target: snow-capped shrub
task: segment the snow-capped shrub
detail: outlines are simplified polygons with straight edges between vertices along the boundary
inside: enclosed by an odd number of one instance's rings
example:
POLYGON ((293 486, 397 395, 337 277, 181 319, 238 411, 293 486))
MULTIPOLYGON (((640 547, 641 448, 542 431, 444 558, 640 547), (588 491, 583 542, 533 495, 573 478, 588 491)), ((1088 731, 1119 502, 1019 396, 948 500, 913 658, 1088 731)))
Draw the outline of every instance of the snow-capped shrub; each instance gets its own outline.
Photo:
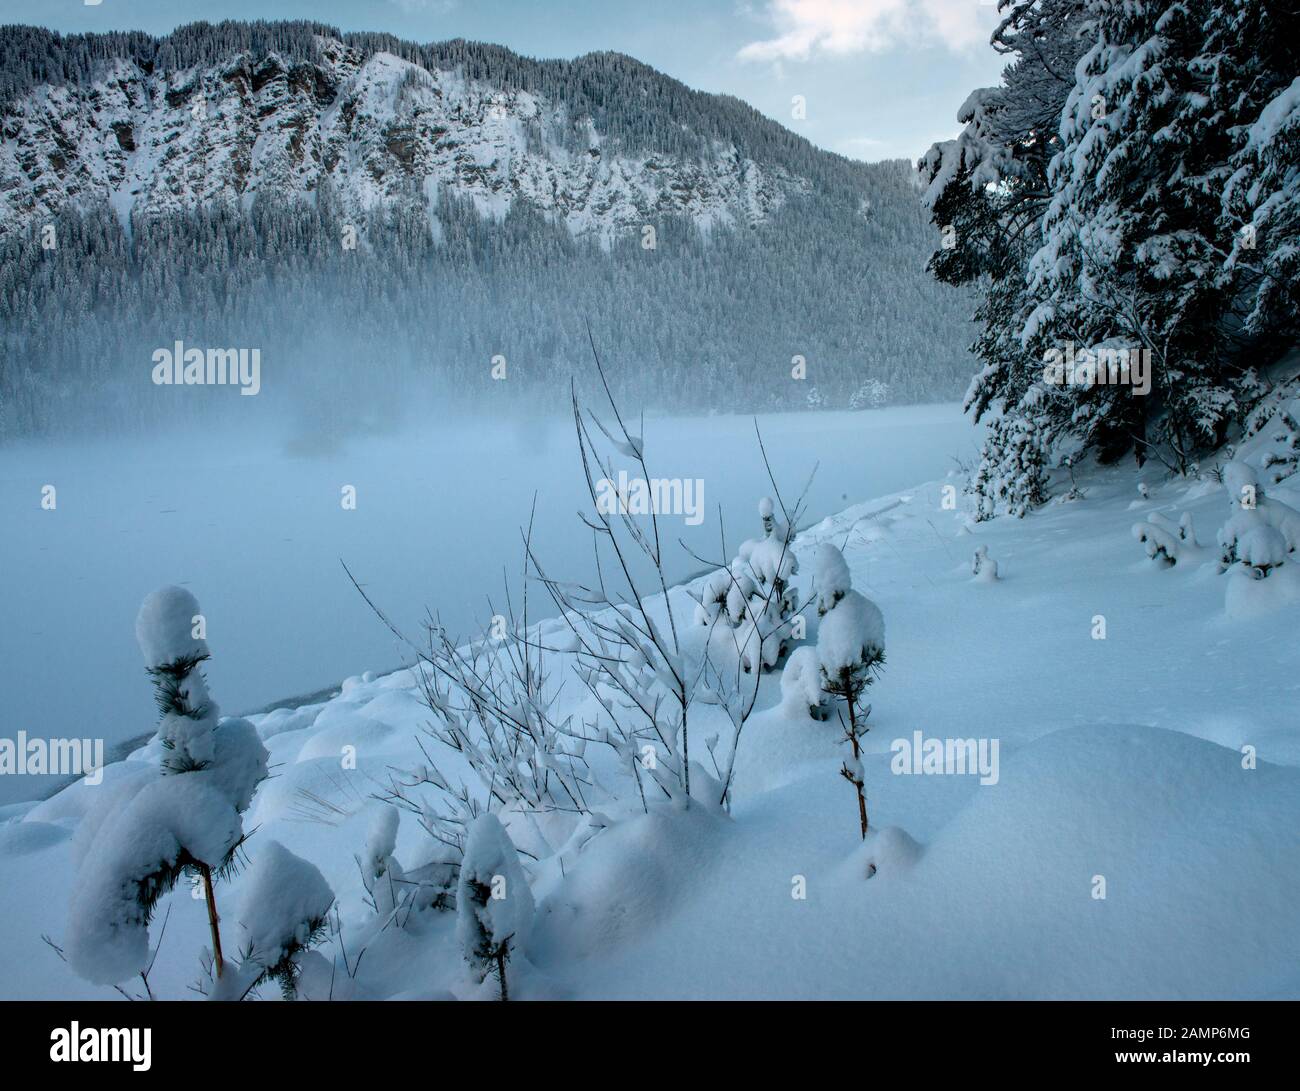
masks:
POLYGON ((1288 552, 1285 540, 1280 532, 1272 526, 1263 523, 1252 527, 1238 537, 1236 546, 1241 562, 1256 571, 1260 578, 1267 576, 1270 570, 1282 565, 1286 560, 1288 552))
POLYGON ((851 588, 851 579, 848 567, 840 550, 831 543, 820 543, 817 548, 814 559, 814 586, 817 596, 817 611, 819 616, 823 616, 837 604, 851 588))
POLYGON ((788 589, 789 581, 798 571, 798 563, 788 542, 774 537, 769 537, 754 547, 749 558, 750 570, 762 593, 772 588, 778 598, 788 589))
POLYGON ((762 497, 759 502, 758 509, 764 532, 765 538, 770 539, 774 538, 782 542, 790 542, 793 538, 793 533, 789 525, 775 516, 775 506, 773 500, 769 497, 762 497))
POLYGON ((1265 578, 1272 570, 1285 562, 1289 552, 1286 541, 1281 532, 1269 523, 1260 509, 1241 508, 1227 521, 1219 532, 1219 542, 1222 548, 1221 562, 1224 569, 1238 562, 1250 570, 1254 578, 1265 578))
POLYGON ((738 626, 750 616, 750 600, 759 592, 756 584, 746 570, 748 564, 737 558, 732 567, 732 576, 726 602, 727 617, 733 626, 738 626))
POLYGON ((916 865, 923 854, 923 847, 904 830, 896 825, 872 830, 870 836, 859 845, 841 867, 846 878, 857 879, 870 878, 882 871, 886 873, 901 873, 916 865))
POLYGON ((161 714, 158 735, 168 753, 162 763, 164 773, 204 772, 227 793, 240 813, 248 808, 257 785, 266 776, 268 755, 253 725, 243 719, 220 719, 219 708, 209 693, 199 665, 211 657, 206 640, 195 634, 202 622, 199 605, 193 594, 179 587, 167 587, 147 595, 136 618, 136 635, 147 669, 155 685, 157 705, 161 714))
POLYGON ((209 874, 225 866, 243 836, 240 817, 228 797, 203 777, 193 775, 166 776, 145 785, 134 797, 111 814, 90 843, 74 887, 68 925, 67 959, 76 973, 96 984, 115 984, 145 971, 149 956, 148 926, 158 899, 170 890, 187 868, 201 867, 209 874))
POLYGON ((1132 536, 1144 546, 1146 554, 1151 560, 1164 567, 1171 567, 1177 563, 1180 538, 1163 526, 1151 521, 1135 523, 1131 529, 1132 536))
POLYGON ((328 914, 334 902, 334 893, 316 866, 292 853, 277 841, 269 840, 259 846, 243 889, 239 918, 248 935, 240 970, 255 969, 249 989, 267 980, 278 982, 286 1000, 295 997, 300 955, 326 932, 328 914))
POLYGON ((982 545, 977 548, 972 558, 971 571, 975 582, 988 583, 996 582, 999 578, 997 561, 989 557, 987 545, 982 545))
POLYGON ((394 855, 400 819, 400 814, 396 807, 385 804, 374 811, 369 829, 365 854, 358 861, 363 883, 378 916, 385 917, 394 911, 399 902, 400 885, 404 877, 403 870, 394 855))
MULTIPOLYGON (((799 569, 790 540, 790 529, 785 523, 775 519, 771 499, 765 498, 759 505, 766 535, 762 540, 750 543, 746 554, 737 558, 734 566, 752 578, 752 586, 740 625, 744 633, 738 633, 745 671, 753 670, 759 660, 765 669, 774 666, 788 650, 790 634, 789 620, 795 611, 796 605, 792 579, 799 569), (750 626, 760 634, 752 639, 750 626), (751 652, 746 665, 745 649, 751 652)), ((728 599, 729 614, 738 602, 728 599)), ((738 587, 735 599, 740 597, 738 587)))
POLYGON ((708 627, 713 625, 718 618, 727 610, 727 602, 732 582, 732 573, 726 568, 715 570, 703 583, 695 613, 695 619, 698 624, 708 627))
POLYGON ((456 847, 437 840, 424 841, 424 853, 414 865, 403 869, 403 881, 410 891, 410 904, 413 911, 420 912, 428 909, 439 910, 455 910, 460 866, 460 852, 456 847))
POLYGON ((754 549, 764 542, 774 539, 780 544, 789 543, 793 538, 793 532, 787 524, 775 516, 775 506, 771 497, 762 497, 758 504, 758 513, 760 517, 763 532, 761 537, 742 541, 737 551, 737 559, 747 564, 750 560, 754 549))
POLYGON ((822 688, 819 664, 816 649, 810 646, 803 646, 792 650, 781 676, 781 687, 783 703, 793 711, 802 711, 814 720, 825 721, 829 715, 826 695, 822 688))
POLYGON ((762 601, 757 599, 752 603, 750 613, 737 629, 735 636, 742 668, 747 674, 757 670, 770 670, 780 661, 783 645, 780 620, 769 616, 762 608, 762 601))
POLYGON ((1222 470, 1223 482, 1230 508, 1249 507, 1256 506, 1260 492, 1258 479, 1255 469, 1242 460, 1234 459, 1226 463, 1222 470))
POLYGON ((1219 531, 1218 540, 1221 547, 1221 572, 1241 560, 1260 578, 1286 559, 1286 555, 1300 548, 1300 513, 1283 502, 1264 494, 1254 468, 1239 458, 1224 464, 1222 476, 1232 515, 1219 531), (1258 559, 1258 564, 1245 561, 1246 554, 1258 559))
POLYGON ((1277 533, 1287 553, 1295 552, 1300 546, 1300 512, 1271 497, 1259 495, 1253 507, 1241 506, 1235 507, 1235 513, 1219 531, 1219 543, 1223 547, 1222 566, 1226 567, 1239 559, 1236 544, 1242 533, 1249 531, 1258 524, 1267 526, 1277 533))
POLYGON ((758 506, 764 537, 744 541, 728 569, 716 571, 704 581, 695 614, 698 623, 712 627, 721 610, 734 631, 710 642, 710 657, 717 657, 712 666, 719 670, 719 661, 733 663, 749 674, 774 668, 789 649, 792 634, 791 619, 797 608, 793 579, 799 568, 793 551, 791 526, 776 517, 773 499, 764 496, 758 506))
POLYGON ((501 1000, 508 1000, 506 965, 512 955, 525 949, 533 921, 534 905, 531 892, 513 844, 497 817, 492 814, 482 814, 472 822, 467 831, 457 893, 457 934, 465 957, 477 980, 481 982, 492 972, 498 976, 501 1000))

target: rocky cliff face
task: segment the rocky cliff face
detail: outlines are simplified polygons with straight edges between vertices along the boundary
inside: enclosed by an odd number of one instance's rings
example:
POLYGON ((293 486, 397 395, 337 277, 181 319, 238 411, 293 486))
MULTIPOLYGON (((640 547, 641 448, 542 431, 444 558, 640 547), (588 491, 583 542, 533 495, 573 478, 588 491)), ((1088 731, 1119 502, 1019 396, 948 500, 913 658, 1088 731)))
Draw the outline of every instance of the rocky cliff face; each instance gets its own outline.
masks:
POLYGON ((704 226, 763 220, 793 194, 808 191, 812 183, 778 163, 758 163, 724 141, 711 141, 701 156, 617 150, 589 117, 574 116, 564 101, 469 78, 459 71, 423 67, 390 53, 362 51, 334 38, 317 36, 318 58, 308 62, 275 53, 234 53, 222 63, 163 71, 126 56, 107 59, 90 80, 39 84, 14 97, 4 110, 0 157, 0 238, 27 229, 65 206, 107 200, 122 214, 175 212, 211 202, 249 201, 260 195, 309 199, 326 180, 348 215, 364 220, 366 213, 400 199, 435 202, 443 185, 472 200, 481 212, 501 216, 516 202, 526 202, 578 234, 608 238, 666 214, 688 215, 704 226))

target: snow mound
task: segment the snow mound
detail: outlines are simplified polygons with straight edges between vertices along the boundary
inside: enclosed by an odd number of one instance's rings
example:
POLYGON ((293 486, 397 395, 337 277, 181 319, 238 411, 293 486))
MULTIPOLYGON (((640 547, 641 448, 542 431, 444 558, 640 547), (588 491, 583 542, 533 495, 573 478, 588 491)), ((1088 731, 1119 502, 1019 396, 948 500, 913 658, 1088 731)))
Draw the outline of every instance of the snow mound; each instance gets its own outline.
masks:
POLYGON ((554 966, 614 952, 645 937, 666 919, 681 911, 700 887, 695 877, 706 873, 719 850, 718 841, 728 823, 703 807, 670 814, 650 812, 603 830, 585 846, 559 888, 547 896, 538 907, 534 945, 528 956, 539 965, 554 966))
POLYGON ((846 881, 898 874, 914 866, 923 854, 924 848, 904 830, 896 826, 890 826, 880 829, 870 829, 866 837, 845 862, 837 877, 846 881))
POLYGON ((962 909, 963 927, 942 929, 957 965, 970 958, 958 949, 983 951, 982 962, 1000 971, 977 986, 981 994, 1038 997, 1203 996, 1209 980, 1221 996, 1265 995, 1284 986, 1286 969, 1300 960, 1300 839, 1300 770, 1263 764, 1245 769, 1241 753, 1180 733, 1150 727, 1105 725, 1068 729, 1045 736, 1007 758, 997 787, 985 788, 942 830, 912 874, 920 894, 962 909))
POLYGON ((7 823, 0 826, 0 856, 16 856, 38 851, 59 843, 69 837, 69 831, 62 826, 43 822, 24 821, 7 823))

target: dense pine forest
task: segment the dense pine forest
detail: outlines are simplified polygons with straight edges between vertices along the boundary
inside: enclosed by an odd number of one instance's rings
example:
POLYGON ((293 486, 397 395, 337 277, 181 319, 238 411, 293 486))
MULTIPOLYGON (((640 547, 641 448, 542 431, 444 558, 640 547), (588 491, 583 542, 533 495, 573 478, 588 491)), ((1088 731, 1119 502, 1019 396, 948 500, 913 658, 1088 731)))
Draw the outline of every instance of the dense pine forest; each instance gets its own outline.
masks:
POLYGON ((1296 392, 1295 360, 1286 361, 1300 328, 1300 18, 1293 3, 1253 0, 1178 3, 1018 0, 1004 5, 993 43, 1011 59, 1000 86, 973 92, 959 113, 966 127, 956 140, 935 146, 920 164, 930 183, 926 199, 947 239, 930 264, 939 280, 978 287, 981 330, 975 349, 983 365, 966 401, 976 417, 987 416, 991 430, 972 484, 982 518, 1007 509, 1023 515, 1047 494, 1049 470, 1090 455, 1111 463, 1129 454, 1187 476, 1203 455, 1268 423, 1296 392), (1150 363, 1150 390, 1118 381, 1102 363, 1134 350, 1150 363), (1044 365, 1069 354, 1075 375, 1050 374, 1044 365))

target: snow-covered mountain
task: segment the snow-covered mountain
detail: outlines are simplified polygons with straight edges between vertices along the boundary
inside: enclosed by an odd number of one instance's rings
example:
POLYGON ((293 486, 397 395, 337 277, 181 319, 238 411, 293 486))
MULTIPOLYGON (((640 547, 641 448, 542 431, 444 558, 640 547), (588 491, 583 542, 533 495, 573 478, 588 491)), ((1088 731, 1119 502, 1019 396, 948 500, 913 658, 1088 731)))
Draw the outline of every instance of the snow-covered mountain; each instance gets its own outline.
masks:
MULTIPOLYGON (((758 162, 737 140, 705 136, 690 155, 620 141, 558 86, 549 93, 525 89, 510 71, 496 81, 468 76, 465 65, 442 67, 314 32, 303 43, 310 60, 272 49, 228 49, 215 61, 169 68, 156 56, 109 56, 83 78, 40 83, 13 97, 6 108, 0 155, 0 238, 74 205, 108 200, 121 214, 177 212, 220 201, 248 201, 260 195, 307 199, 328 181, 351 216, 415 196, 434 201, 443 185, 472 200, 480 213, 502 216, 514 203, 523 201, 581 235, 610 236, 642 226, 651 215, 686 215, 702 225, 761 222, 793 193, 807 193, 814 183, 779 161, 758 162)), ((665 77, 639 64, 647 110, 663 109, 665 77)), ((605 64, 633 65, 627 58, 604 57, 605 64)))
POLYGON ((904 161, 864 164, 824 151, 735 98, 699 92, 616 52, 538 62, 497 46, 457 41, 421 45, 378 34, 346 34, 315 23, 229 23, 185 26, 162 38, 136 33, 61 36, 35 27, 0 28, 0 355, 23 359, 22 373, 0 369, 0 436, 110 424, 105 403, 129 410, 144 427, 186 412, 230 409, 216 398, 167 399, 137 378, 156 347, 183 342, 259 347, 268 378, 260 403, 290 398, 315 420, 318 405, 355 400, 354 361, 383 357, 388 378, 366 388, 382 417, 411 402, 398 383, 441 400, 558 408, 577 362, 588 359, 587 321, 619 373, 619 390, 642 406, 741 411, 957 399, 971 377, 969 296, 932 280, 923 267, 939 236, 922 207, 917 172, 904 161), (511 361, 511 383, 496 383, 483 365, 499 355, 511 361), (53 328, 39 317, 50 312, 68 316, 53 328))

